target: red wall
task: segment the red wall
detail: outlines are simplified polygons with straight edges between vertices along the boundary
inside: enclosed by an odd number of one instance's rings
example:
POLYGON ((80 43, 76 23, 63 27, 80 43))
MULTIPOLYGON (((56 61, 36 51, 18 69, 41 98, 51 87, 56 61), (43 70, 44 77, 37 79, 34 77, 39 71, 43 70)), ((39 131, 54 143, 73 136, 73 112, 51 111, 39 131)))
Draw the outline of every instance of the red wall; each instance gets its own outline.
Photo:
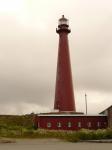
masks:
POLYGON ((82 128, 91 129, 106 128, 107 128, 108 124, 107 121, 107 117, 105 116, 38 116, 37 125, 38 123, 38 128, 47 129, 62 130, 78 130, 82 128), (61 128, 57 127, 57 123, 60 122, 62 126, 60 127, 61 128), (47 127, 47 124, 48 122, 51 123, 51 127, 47 127), (71 127, 68 127, 68 122, 71 122, 71 127), (78 127, 78 122, 81 122, 81 127, 78 127), (88 122, 91 122, 91 127, 88 127, 88 122), (98 121, 100 124, 99 128, 98 126, 98 121))
MULTIPOLYGON (((75 108, 74 94, 73 90, 72 77, 71 69, 70 58, 69 50, 68 39, 68 35, 67 31, 63 31, 63 27, 62 30, 60 28, 59 37, 59 46, 58 55, 57 72, 56 83, 55 94, 55 98, 54 109, 61 111, 76 111, 75 108)), ((68 28, 65 30, 69 30, 68 28)))
POLYGON ((112 106, 107 110, 108 112, 108 123, 110 128, 112 128, 112 106))

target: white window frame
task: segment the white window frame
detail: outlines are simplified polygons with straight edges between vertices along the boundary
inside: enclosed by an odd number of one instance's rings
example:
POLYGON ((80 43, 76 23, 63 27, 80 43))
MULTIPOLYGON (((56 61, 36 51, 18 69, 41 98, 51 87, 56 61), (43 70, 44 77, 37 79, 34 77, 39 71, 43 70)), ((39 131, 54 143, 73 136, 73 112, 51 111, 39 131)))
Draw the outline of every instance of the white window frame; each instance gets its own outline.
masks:
POLYGON ((98 122, 97 123, 97 127, 100 127, 100 124, 102 123, 98 122))
POLYGON ((88 122, 88 127, 92 127, 91 122, 88 122))
POLYGON ((52 125, 51 122, 48 122, 47 125, 48 128, 51 128, 52 125))
POLYGON ((70 122, 68 122, 68 128, 71 128, 72 127, 72 123, 70 122))
POLYGON ((81 128, 81 122, 78 122, 78 127, 81 128))
POLYGON ((61 122, 57 122, 57 127, 59 128, 63 127, 62 126, 61 122))

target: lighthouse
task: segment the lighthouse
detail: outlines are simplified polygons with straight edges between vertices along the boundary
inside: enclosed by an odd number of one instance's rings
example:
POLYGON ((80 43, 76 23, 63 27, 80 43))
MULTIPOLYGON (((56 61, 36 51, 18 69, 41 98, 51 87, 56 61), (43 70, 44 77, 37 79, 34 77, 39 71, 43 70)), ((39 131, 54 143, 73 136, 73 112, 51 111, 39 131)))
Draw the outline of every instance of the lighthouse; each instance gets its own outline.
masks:
POLYGON ((70 55, 69 50, 68 35, 71 31, 69 27, 69 24, 68 19, 65 18, 63 14, 62 18, 60 18, 58 24, 58 29, 57 27, 56 31, 59 35, 59 43, 58 52, 57 69, 56 80, 55 95, 54 108, 55 110, 59 110, 60 112, 65 111, 76 111, 75 104, 74 91, 73 87, 72 74, 71 70, 70 55))
MULTIPOLYGON (((61 19, 59 19, 58 27, 56 30, 56 31, 59 35, 59 41, 58 56, 57 67, 56 82, 55 93, 54 110, 58 110, 59 111, 55 111, 46 113, 41 113, 36 116, 35 123, 36 127, 41 129, 54 130, 74 130, 76 131, 82 129, 82 128, 95 130, 96 129, 102 129, 107 128, 108 124, 108 117, 104 114, 96 115, 91 115, 85 114, 82 112, 76 112, 75 102, 73 86, 72 77, 71 67, 69 50, 68 37, 68 35, 71 31, 69 27, 68 20, 63 15, 61 19)), ((109 107, 109 111, 110 109, 112 107, 109 107)), ((103 110, 102 114, 103 112, 105 113, 103 110)))

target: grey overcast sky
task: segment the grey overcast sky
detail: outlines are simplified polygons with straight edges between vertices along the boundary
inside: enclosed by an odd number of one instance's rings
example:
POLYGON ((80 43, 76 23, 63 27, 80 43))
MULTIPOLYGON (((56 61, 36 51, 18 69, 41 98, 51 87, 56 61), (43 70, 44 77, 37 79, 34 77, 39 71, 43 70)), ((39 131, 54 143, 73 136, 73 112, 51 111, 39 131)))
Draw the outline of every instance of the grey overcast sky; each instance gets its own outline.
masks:
POLYGON ((55 85, 57 57, 58 49, 58 36, 55 31, 58 24, 58 19, 64 14, 69 20, 70 27, 72 32, 69 36, 69 41, 71 58, 72 70, 77 111, 85 112, 85 102, 84 98, 85 92, 87 93, 88 107, 88 113, 96 114, 112 104, 112 0, 0 0, 0 114, 21 114, 35 112, 44 112, 53 110, 55 85))

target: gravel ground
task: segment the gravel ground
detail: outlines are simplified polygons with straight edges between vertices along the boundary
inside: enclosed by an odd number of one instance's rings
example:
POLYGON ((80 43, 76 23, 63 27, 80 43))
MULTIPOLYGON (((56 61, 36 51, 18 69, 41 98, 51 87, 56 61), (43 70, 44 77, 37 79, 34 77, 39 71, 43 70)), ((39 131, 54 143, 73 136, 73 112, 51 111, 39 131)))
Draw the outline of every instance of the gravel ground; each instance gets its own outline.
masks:
POLYGON ((15 143, 0 143, 0 150, 112 150, 112 143, 83 143, 85 142, 81 143, 72 143, 60 140, 54 139, 20 139, 22 140, 18 139, 17 139, 15 143))

